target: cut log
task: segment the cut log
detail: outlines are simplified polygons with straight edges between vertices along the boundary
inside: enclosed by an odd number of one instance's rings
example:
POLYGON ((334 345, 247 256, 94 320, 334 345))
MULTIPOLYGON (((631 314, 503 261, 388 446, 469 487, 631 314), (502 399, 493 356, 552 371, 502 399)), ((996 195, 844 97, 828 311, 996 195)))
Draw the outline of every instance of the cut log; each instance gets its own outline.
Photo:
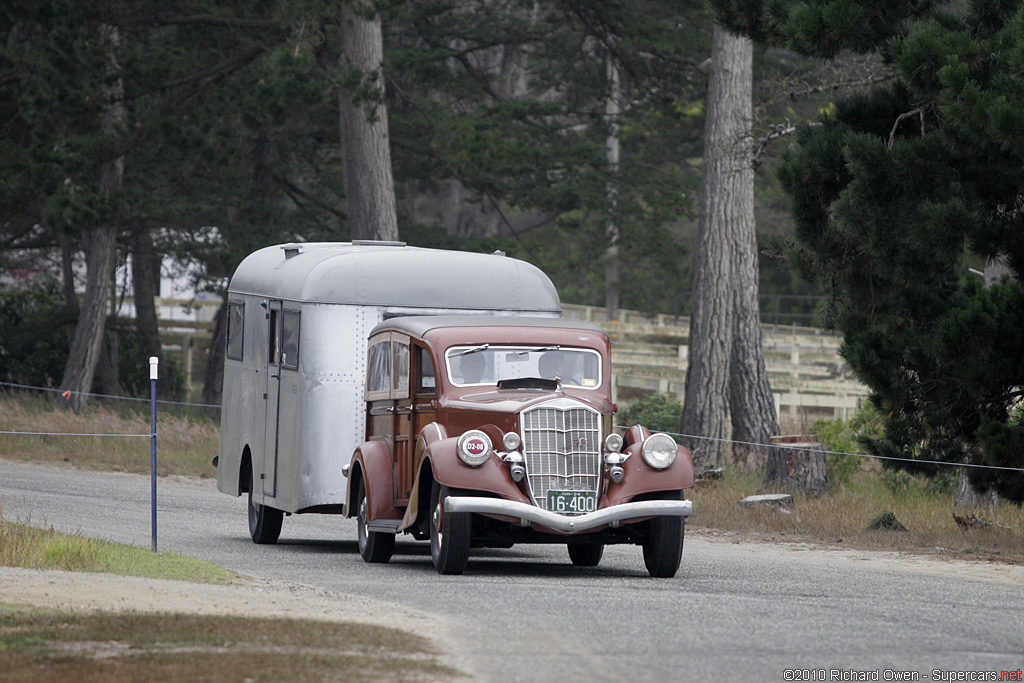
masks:
POLYGON ((787 508, 793 506, 793 497, 788 494, 762 494, 760 495, 754 495, 745 497, 738 502, 740 506, 749 508, 763 506, 776 506, 782 508, 787 508))
POLYGON ((791 493, 801 493, 810 497, 831 496, 831 492, 826 467, 824 448, 813 435, 772 436, 773 447, 769 453, 764 481, 760 490, 791 493))

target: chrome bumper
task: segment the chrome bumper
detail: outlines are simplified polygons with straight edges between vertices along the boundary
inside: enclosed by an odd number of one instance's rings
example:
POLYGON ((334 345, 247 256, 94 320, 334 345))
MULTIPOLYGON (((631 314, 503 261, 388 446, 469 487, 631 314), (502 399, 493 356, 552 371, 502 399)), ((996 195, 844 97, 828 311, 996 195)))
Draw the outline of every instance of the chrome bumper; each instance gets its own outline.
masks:
POLYGON ((444 505, 445 512, 462 512, 492 514, 510 516, 545 526, 563 532, 581 532, 609 524, 615 527, 624 520, 656 516, 668 516, 687 517, 693 513, 692 501, 657 500, 626 503, 613 506, 582 515, 567 516, 548 511, 528 504, 500 499, 483 497, 466 497, 450 496, 445 498, 444 505))

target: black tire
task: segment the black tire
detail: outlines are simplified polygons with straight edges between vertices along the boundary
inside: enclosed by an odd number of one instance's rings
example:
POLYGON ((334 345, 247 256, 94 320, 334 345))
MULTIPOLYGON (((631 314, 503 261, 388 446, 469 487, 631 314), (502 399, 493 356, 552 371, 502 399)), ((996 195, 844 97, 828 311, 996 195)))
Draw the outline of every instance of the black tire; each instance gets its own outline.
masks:
POLYGON ((253 492, 256 486, 255 475, 250 467, 251 476, 248 497, 248 516, 250 535, 255 544, 272 544, 276 543, 280 535, 284 515, 282 511, 265 505, 253 504, 253 492))
POLYGON ((430 527, 431 557, 437 572, 443 575, 457 575, 462 574, 468 562, 471 539, 471 514, 444 512, 443 507, 443 499, 452 493, 447 486, 441 485, 434 481, 431 490, 430 527))
POLYGON ((569 543, 567 547, 569 556, 573 565, 581 567, 594 567, 598 565, 602 559, 605 546, 602 544, 593 544, 569 543))
MULTIPOLYGON (((651 577, 660 578, 671 578, 676 574, 680 565, 684 541, 685 522, 683 517, 671 517, 663 516, 652 519, 650 523, 650 534, 643 544, 643 556, 646 567, 651 577)), ((681 491, 678 496, 672 499, 680 500, 682 496, 681 491)))
POLYGON ((358 545, 360 554, 366 563, 387 563, 393 555, 396 538, 394 534, 370 531, 367 527, 367 501, 364 481, 360 481, 357 498, 359 507, 357 515, 358 529, 358 545))

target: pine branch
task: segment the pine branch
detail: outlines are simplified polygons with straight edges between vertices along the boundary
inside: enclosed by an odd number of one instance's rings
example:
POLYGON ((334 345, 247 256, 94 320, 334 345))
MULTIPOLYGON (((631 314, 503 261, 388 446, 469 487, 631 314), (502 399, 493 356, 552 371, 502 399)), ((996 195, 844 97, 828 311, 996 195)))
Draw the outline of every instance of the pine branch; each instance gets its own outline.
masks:
POLYGON ((874 85, 888 81, 897 77, 896 72, 891 72, 884 74, 861 79, 850 79, 809 87, 803 90, 795 91, 790 91, 788 96, 791 101, 798 101, 806 98, 814 94, 818 94, 824 92, 833 92, 841 89, 863 87, 874 85))
POLYGON ((133 94, 129 99, 133 99, 158 92, 174 89, 184 86, 205 84, 228 75, 244 67, 261 55, 266 47, 259 45, 254 45, 239 54, 205 71, 174 81, 168 82, 150 90, 133 94))
POLYGON ((898 127, 903 120, 910 118, 916 115, 920 117, 920 125, 922 138, 925 134, 925 125, 924 112, 923 108, 919 107, 915 109, 899 115, 896 120, 890 132, 887 148, 891 150, 893 146, 898 127))
POLYGON ((153 23, 159 25, 166 25, 187 26, 191 25, 212 26, 217 26, 252 29, 264 29, 276 32, 283 32, 285 28, 279 20, 257 19, 209 15, 175 16, 164 14, 158 14, 152 18, 153 23))

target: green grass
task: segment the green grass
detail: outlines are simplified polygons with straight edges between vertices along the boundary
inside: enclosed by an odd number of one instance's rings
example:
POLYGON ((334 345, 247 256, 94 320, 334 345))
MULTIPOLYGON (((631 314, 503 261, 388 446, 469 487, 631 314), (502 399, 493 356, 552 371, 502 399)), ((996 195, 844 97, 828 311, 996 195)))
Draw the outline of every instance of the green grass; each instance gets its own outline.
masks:
POLYGON ((209 562, 171 553, 154 553, 150 550, 73 535, 5 520, 0 506, 0 566, 106 573, 149 578, 174 579, 212 583, 232 583, 238 581, 239 576, 209 562))
POLYGON ((304 620, 128 614, 79 614, 38 610, 28 611, 0 605, 0 667, 5 683, 32 683, 131 680, 242 681, 286 680, 295 681, 445 681, 462 677, 460 673, 437 662, 437 650, 424 638, 397 630, 360 624, 304 620))

